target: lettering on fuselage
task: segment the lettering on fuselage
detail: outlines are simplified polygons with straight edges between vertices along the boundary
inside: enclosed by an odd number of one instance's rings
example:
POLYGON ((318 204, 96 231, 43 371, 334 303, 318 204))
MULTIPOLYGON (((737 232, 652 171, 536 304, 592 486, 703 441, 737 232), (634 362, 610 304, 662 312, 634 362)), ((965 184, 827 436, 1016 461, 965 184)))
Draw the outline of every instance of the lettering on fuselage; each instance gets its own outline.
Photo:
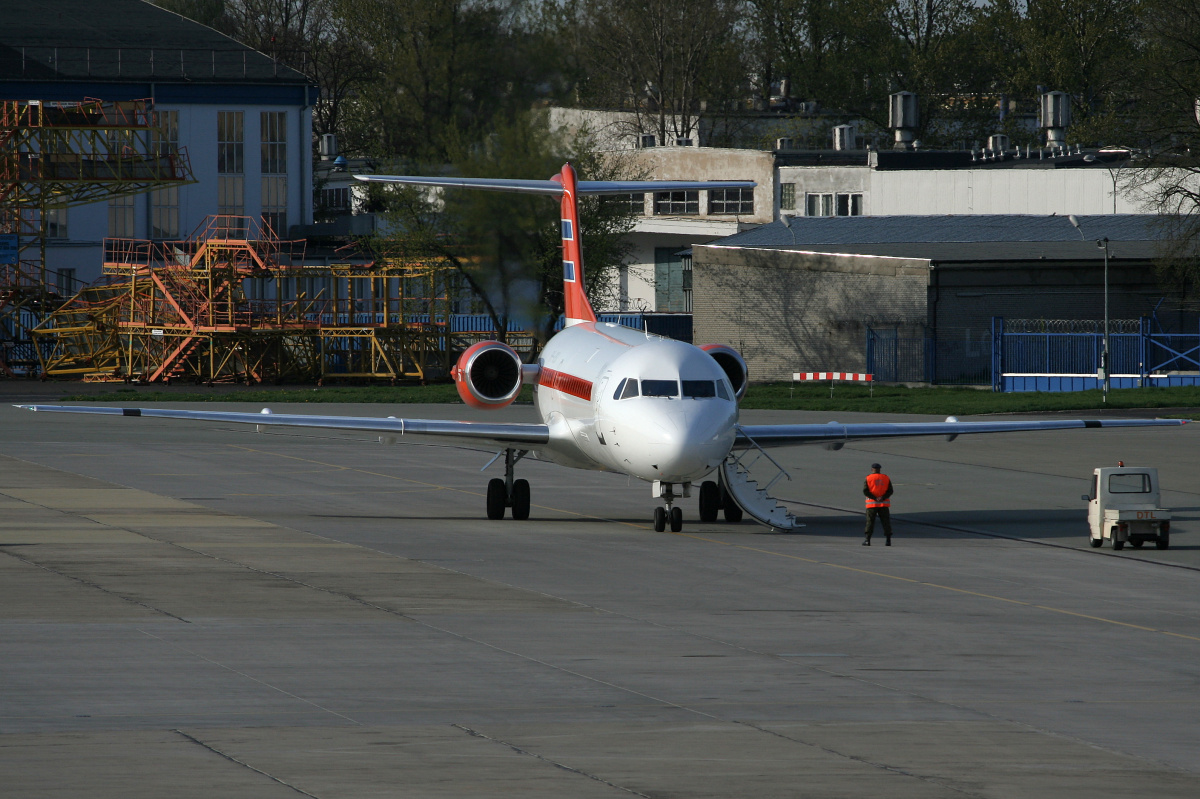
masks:
POLYGON ((578 397, 586 401, 591 401, 593 383, 578 377, 554 370, 543 366, 540 371, 538 380, 539 386, 549 388, 578 397))

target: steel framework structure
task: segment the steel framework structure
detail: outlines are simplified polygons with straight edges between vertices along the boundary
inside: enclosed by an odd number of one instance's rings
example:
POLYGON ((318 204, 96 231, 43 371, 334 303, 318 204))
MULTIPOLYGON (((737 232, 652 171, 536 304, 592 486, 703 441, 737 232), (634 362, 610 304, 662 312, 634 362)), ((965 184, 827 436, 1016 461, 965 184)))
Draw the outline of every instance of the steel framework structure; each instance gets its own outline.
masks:
POLYGON ((93 99, 77 103, 0 100, 0 339, 0 375, 12 376, 14 361, 30 369, 39 363, 29 334, 77 288, 64 286, 46 268, 46 247, 49 210, 95 202, 109 197, 134 194, 193 182, 186 151, 173 145, 161 131, 150 101, 108 102, 93 99))
POLYGON ((208 383, 223 381, 251 382, 345 378, 426 380, 448 375, 454 353, 475 336, 469 332, 451 333, 448 324, 455 284, 453 270, 441 262, 417 259, 382 258, 367 263, 304 264, 303 243, 281 241, 266 223, 248 217, 212 216, 189 239, 172 243, 112 238, 105 242, 104 276, 49 316, 34 332, 45 376, 164 383, 179 378, 208 383))

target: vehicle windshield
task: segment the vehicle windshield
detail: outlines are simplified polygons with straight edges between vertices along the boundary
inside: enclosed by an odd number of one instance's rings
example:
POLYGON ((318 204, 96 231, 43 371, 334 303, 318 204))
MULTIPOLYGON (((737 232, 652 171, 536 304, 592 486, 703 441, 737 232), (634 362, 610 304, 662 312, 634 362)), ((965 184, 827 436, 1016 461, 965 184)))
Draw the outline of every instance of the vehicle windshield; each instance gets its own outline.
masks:
POLYGON ((1149 475, 1144 473, 1110 474, 1109 493, 1147 493, 1151 492, 1149 475))
POLYGON ((716 396, 716 389, 714 381, 710 380, 682 380, 682 393, 684 397, 693 398, 711 398, 716 396))
POLYGON ((651 380, 643 379, 641 382, 641 392, 643 396, 654 397, 679 397, 679 384, 677 380, 662 380, 664 379, 651 380))

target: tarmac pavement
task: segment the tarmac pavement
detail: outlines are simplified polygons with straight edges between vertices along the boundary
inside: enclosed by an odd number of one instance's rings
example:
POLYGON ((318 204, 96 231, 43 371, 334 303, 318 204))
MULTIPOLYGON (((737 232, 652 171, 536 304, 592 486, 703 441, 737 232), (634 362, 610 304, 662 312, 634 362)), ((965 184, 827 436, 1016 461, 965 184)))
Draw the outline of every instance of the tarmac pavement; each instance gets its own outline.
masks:
MULTIPOLYGON (((1200 489, 1195 462, 1200 425, 1144 430, 1087 430, 855 444, 835 453, 814 446, 780 451, 793 479, 776 487, 808 525, 802 535, 770 535, 755 525, 699 524, 689 499, 682 534, 653 533, 649 487, 617 475, 572 471, 526 459, 517 468, 532 483, 534 508, 528 523, 484 518, 487 454, 452 448, 381 444, 339 433, 257 434, 244 427, 140 418, 34 414, 4 405, 0 421, 0 796, 448 797, 477 796, 816 797, 1191 797, 1200 793, 1200 489), (1117 461, 1158 467, 1174 519, 1170 551, 1088 548, 1083 493, 1092 468, 1117 461), (862 479, 875 460, 895 481, 895 546, 861 547, 862 479)), ((530 420, 528 406, 482 416, 460 406, 277 406, 279 412, 530 420)), ((816 413, 746 412, 745 422, 829 421, 816 413)))

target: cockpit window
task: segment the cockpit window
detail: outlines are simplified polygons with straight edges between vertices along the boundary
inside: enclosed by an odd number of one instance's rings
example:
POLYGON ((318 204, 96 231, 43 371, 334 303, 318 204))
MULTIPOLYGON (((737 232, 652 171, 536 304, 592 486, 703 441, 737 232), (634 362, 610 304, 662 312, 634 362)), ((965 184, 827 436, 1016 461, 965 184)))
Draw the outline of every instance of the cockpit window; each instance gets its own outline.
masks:
POLYGON ((619 399, 626 399, 639 396, 638 381, 631 378, 623 381, 623 389, 620 394, 619 399))
POLYGON ((682 393, 684 397, 693 398, 711 398, 716 396, 715 383, 711 380, 682 380, 682 393))
POLYGON ((613 399, 617 400, 621 399, 622 391, 626 384, 627 379, 622 379, 619 383, 616 388, 613 395, 613 399))
POLYGON ((726 387, 725 380, 716 380, 716 387, 717 395, 722 399, 730 401, 731 397, 726 387))
POLYGON ((643 379, 641 382, 642 395, 650 397, 679 397, 679 383, 675 380, 647 380, 643 379))

